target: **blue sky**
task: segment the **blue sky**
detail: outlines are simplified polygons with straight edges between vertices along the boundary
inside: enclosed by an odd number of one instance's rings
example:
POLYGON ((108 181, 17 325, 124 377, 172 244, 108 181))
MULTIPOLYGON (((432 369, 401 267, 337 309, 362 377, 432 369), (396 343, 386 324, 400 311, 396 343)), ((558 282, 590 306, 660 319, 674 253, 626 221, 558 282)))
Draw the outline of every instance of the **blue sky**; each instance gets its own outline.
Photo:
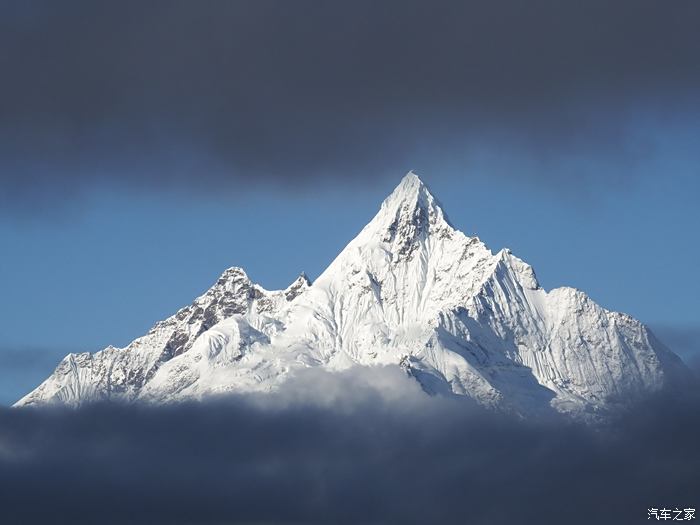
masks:
POLYGON ((0 402, 12 402, 48 375, 63 354, 124 345, 204 291, 227 266, 239 265, 266 288, 283 288, 303 270, 313 279, 372 217, 381 202, 410 168, 419 173, 442 202, 453 223, 468 234, 478 234, 494 251, 506 247, 533 265, 544 287, 576 286, 607 308, 628 312, 651 325, 676 351, 696 360, 700 331, 700 286, 697 279, 700 178, 700 41, 697 29, 699 2, 679 0, 670 7, 651 0, 428 2, 417 0, 325 2, 279 0, 193 3, 161 0, 111 2, 30 0, 0 3, 0 234, 0 402))
MULTIPOLYGON (((285 287, 303 270, 313 279, 377 211, 379 204, 405 173, 384 174, 373 182, 325 182, 293 188, 227 188, 215 197, 169 191, 134 192, 119 188, 95 188, 52 221, 19 217, 0 221, 0 240, 3 250, 0 268, 3 295, 2 328, 0 332, 0 399, 8 403, 33 387, 51 371, 60 357, 70 351, 95 351, 109 344, 124 345, 204 291, 227 266, 241 265, 255 281, 270 289, 285 287)), ((700 257, 698 242, 700 178, 685 146, 695 138, 678 133, 674 140, 665 139, 647 165, 623 167, 591 159, 589 165, 598 168, 594 177, 567 187, 548 183, 553 178, 529 172, 547 168, 516 156, 475 161, 465 172, 436 159, 429 170, 413 166, 439 198, 454 224, 468 234, 478 234, 494 251, 506 246, 534 266, 542 285, 549 288, 566 285, 582 288, 604 307, 627 312, 664 332, 676 328, 684 330, 700 328, 700 283, 694 276, 700 257), (619 169, 635 170, 621 184, 619 169)), ((575 169, 561 160, 553 169, 575 169)), ((694 347, 676 348, 687 355, 694 347)))

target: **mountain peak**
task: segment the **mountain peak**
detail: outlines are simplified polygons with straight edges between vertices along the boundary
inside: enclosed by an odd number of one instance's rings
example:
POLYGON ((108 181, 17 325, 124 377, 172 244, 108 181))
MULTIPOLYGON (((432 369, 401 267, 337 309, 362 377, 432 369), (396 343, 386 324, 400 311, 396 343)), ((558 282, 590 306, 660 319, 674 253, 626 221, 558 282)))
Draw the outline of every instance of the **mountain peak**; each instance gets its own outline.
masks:
POLYGON ((229 283, 241 281, 249 281, 249 278, 244 269, 240 267, 233 266, 225 270, 217 280, 216 285, 225 285, 229 283))
POLYGON ((532 268, 505 249, 495 255, 477 238, 466 236, 450 225, 440 205, 419 177, 411 170, 387 198, 374 218, 312 284, 303 273, 285 290, 268 291, 251 281, 241 268, 229 267, 211 289, 123 349, 110 347, 96 354, 69 355, 47 380, 16 404, 25 405, 55 402, 75 404, 102 399, 181 400, 228 392, 271 391, 298 370, 316 366, 332 372, 351 366, 397 365, 429 392, 468 396, 482 404, 524 414, 552 409, 582 415, 596 414, 629 395, 658 390, 669 379, 690 374, 675 356, 656 341, 641 323, 597 306, 581 292, 564 289, 547 292, 538 285, 532 268))
POLYGON ((429 188, 415 172, 411 170, 402 178, 400 182, 388 197, 382 202, 382 210, 391 210, 392 215, 396 211, 401 208, 413 210, 418 209, 422 209, 443 219, 448 220, 438 199, 432 194, 429 188))
POLYGON ((380 210, 368 227, 370 231, 378 232, 384 242, 397 243, 401 246, 401 251, 406 250, 420 239, 424 239, 430 234, 453 229, 439 202, 432 194, 427 186, 414 171, 409 171, 394 190, 383 202, 380 210))
POLYGON ((395 191, 401 189, 408 189, 416 187, 425 187, 425 185, 418 175, 412 170, 411 169, 401 180, 395 191))
POLYGON ((420 179, 416 173, 411 170, 404 176, 398 185, 393 191, 385 200, 382 207, 394 205, 399 206, 404 203, 409 203, 425 207, 437 202, 424 182, 420 179))
POLYGON ((311 286, 311 282, 306 273, 302 271, 295 281, 288 287, 284 291, 285 296, 288 301, 292 300, 302 293, 306 289, 311 286))

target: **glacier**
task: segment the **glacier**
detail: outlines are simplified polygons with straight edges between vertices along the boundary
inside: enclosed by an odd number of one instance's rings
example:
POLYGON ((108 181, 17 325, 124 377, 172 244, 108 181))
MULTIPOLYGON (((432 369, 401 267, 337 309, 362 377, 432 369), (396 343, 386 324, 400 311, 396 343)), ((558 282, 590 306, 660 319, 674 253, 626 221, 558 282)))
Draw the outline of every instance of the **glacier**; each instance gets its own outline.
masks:
POLYGON ((276 390, 295 373, 314 366, 333 373, 358 366, 398 366, 429 394, 471 399, 481 405, 522 415, 556 412, 575 416, 603 414, 638 397, 684 380, 689 372, 680 359, 657 339, 645 325, 631 316, 602 308, 581 291, 566 287, 545 291, 539 284, 533 268, 506 249, 493 253, 478 237, 469 237, 454 227, 436 198, 416 174, 410 171, 382 204, 380 210, 313 283, 303 274, 285 290, 270 291, 252 282, 242 268, 228 268, 207 292, 124 348, 108 347, 96 353, 68 354, 44 382, 17 402, 16 406, 52 404, 78 405, 101 400, 138 401, 160 403, 198 399, 235 392, 267 392, 276 390))

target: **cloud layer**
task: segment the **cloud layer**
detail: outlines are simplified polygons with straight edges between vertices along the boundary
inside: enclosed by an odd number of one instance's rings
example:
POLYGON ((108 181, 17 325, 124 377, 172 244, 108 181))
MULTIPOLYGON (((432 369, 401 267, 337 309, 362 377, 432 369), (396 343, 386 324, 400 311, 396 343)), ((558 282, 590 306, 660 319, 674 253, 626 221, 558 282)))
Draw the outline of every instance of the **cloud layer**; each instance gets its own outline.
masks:
MULTIPOLYGON (((553 1, 441 2, 402 1, 335 3, 265 1, 205 2, 170 1, 99 3, 77 0, 59 3, 38 0, 0 7, 0 43, 3 80, 0 90, 0 169, 5 206, 29 196, 58 202, 101 182, 126 184, 130 188, 168 187, 204 190, 214 182, 244 188, 263 182, 286 187, 321 179, 368 177, 429 167, 436 157, 447 156, 459 164, 489 152, 498 158, 505 152, 547 162, 595 157, 614 162, 634 161, 649 154, 649 145, 634 135, 629 115, 641 107, 668 115, 683 114, 698 98, 700 42, 696 26, 700 8, 697 2, 680 0, 668 6, 649 0, 570 2, 553 1)), ((587 173, 565 168, 549 177, 571 183, 587 173)))
POLYGON ((603 428, 588 428, 556 419, 530 422, 504 418, 452 400, 428 398, 397 370, 301 378, 276 396, 231 398, 217 403, 163 407, 90 406, 79 410, 5 410, 0 413, 0 505, 7 522, 40 523, 58 519, 72 523, 194 524, 277 523, 593 523, 638 523, 646 520, 647 507, 697 507, 700 426, 698 396, 692 393, 672 403, 661 395, 603 428))

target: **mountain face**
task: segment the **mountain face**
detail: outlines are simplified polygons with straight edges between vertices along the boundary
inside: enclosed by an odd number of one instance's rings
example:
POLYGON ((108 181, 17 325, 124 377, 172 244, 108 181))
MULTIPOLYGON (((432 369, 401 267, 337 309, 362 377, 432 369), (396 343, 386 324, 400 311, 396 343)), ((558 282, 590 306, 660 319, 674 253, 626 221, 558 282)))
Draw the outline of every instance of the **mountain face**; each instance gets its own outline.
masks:
POLYGON ((453 227, 441 207, 420 179, 411 171, 384 202, 375 217, 312 284, 303 274, 284 291, 268 291, 250 281, 242 269, 228 268, 210 290, 124 348, 109 347, 99 352, 67 355, 48 379, 16 404, 23 405, 57 402, 75 405, 104 398, 166 402, 235 391, 269 391, 280 385, 290 374, 307 367, 320 367, 332 371, 360 365, 399 365, 430 394, 466 396, 484 405, 523 414, 553 410, 573 414, 598 413, 644 392, 653 392, 687 373, 680 359, 661 344, 642 323, 624 314, 606 310, 574 288, 541 289, 532 268, 506 249, 494 254, 476 237, 469 237, 453 227))

